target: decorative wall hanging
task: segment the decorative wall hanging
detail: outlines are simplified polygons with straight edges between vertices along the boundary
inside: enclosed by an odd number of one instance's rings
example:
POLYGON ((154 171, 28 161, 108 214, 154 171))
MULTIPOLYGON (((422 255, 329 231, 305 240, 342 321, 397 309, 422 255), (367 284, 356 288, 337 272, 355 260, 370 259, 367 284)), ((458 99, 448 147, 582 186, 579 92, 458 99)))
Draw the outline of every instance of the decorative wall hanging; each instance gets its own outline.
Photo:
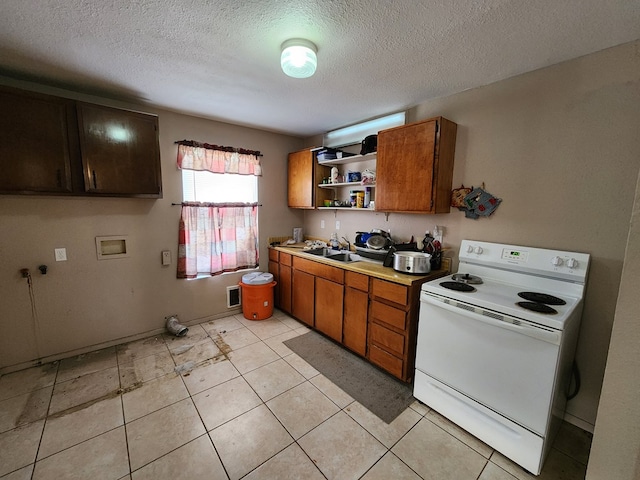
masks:
POLYGON ((472 188, 468 188, 461 184, 461 187, 456 189, 452 189, 451 202, 451 206, 456 207, 462 210, 467 209, 464 202, 464 198, 472 191, 472 188))
POLYGON ((456 207, 465 212, 465 218, 477 219, 482 216, 490 216, 500 204, 502 200, 485 191, 483 182, 482 187, 470 188, 463 187, 452 190, 452 206, 456 207))

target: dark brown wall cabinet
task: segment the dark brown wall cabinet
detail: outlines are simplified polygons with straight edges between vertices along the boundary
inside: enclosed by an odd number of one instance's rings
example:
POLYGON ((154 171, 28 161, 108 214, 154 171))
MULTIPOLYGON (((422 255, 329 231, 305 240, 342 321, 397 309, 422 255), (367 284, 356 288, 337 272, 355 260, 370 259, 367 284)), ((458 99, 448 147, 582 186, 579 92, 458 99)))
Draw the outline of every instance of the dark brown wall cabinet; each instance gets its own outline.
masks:
POLYGON ((0 86, 0 193, 7 194, 83 195, 162 198, 162 189, 157 116, 102 106, 0 86))

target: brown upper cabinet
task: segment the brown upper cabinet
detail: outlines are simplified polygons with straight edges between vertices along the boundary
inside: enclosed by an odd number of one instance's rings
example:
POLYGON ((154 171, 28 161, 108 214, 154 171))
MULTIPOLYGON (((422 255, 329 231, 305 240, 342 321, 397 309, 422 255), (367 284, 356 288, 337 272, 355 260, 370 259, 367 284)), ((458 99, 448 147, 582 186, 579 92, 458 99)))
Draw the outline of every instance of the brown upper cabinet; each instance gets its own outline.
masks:
POLYGON ((158 196, 161 192, 161 182, 160 159, 158 143, 158 126, 157 117, 140 113, 84 103, 77 103, 81 155, 84 174, 84 187, 86 192, 127 196, 138 195, 158 196))
POLYGON ((323 178, 329 176, 330 168, 321 165, 317 162, 316 155, 313 149, 306 149, 296 152, 290 153, 288 157, 288 206, 292 208, 299 208, 312 209, 323 205, 325 199, 332 199, 332 192, 316 187, 321 183, 323 178))
POLYGON ((19 194, 80 195, 162 198, 162 189, 157 116, 102 106, 0 86, 0 164, 3 174, 0 178, 0 194, 19 194))
POLYGON ((69 137, 70 130, 69 125, 75 123, 75 114, 73 101, 61 98, 2 88, 0 92, 0 168, 2 172, 0 176, 0 193, 57 193, 64 194, 72 192, 71 164, 77 152, 71 151, 70 146, 74 143, 69 137))
POLYGON ((430 119, 378 132, 376 194, 376 210, 386 212, 435 213, 449 213, 457 125, 441 116, 430 119))

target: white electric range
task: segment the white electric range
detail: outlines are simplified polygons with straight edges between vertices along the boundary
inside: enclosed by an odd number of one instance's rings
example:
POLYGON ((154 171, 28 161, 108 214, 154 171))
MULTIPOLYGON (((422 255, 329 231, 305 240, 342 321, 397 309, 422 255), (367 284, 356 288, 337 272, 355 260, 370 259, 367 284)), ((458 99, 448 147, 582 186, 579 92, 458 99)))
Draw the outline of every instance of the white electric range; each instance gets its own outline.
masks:
POLYGON ((458 274, 425 283, 422 287, 417 342, 414 396, 537 476, 563 417, 571 376, 590 259, 588 254, 476 241, 463 240, 460 248, 458 274))

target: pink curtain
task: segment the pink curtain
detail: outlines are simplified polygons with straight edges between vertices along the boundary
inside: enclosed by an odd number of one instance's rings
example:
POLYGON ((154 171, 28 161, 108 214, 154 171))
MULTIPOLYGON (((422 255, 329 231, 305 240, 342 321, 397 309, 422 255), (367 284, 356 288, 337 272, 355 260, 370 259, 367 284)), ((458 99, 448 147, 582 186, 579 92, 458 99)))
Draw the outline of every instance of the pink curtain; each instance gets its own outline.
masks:
POLYGON ((216 173, 230 173, 261 176, 262 174, 259 156, 235 152, 222 151, 213 149, 184 145, 180 144, 178 147, 177 164, 179 168, 202 171, 204 170, 216 173))
POLYGON ((179 231, 178 268, 177 278, 194 278, 202 274, 216 275, 225 272, 257 267, 259 262, 257 218, 258 204, 227 204, 183 203, 179 231))

